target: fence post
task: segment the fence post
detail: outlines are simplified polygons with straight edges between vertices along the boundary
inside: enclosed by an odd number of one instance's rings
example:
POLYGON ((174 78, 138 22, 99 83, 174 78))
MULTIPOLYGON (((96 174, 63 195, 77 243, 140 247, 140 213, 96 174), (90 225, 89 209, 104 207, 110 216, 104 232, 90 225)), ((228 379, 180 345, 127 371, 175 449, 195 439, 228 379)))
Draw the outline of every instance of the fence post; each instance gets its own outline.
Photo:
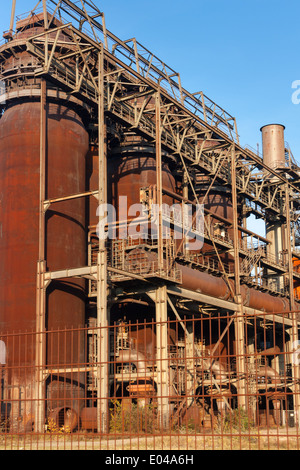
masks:
POLYGON ((167 311, 167 290, 165 285, 156 289, 155 305, 156 307, 156 352, 157 378, 158 413, 160 429, 167 429, 169 421, 169 378, 168 355, 168 334, 167 311))

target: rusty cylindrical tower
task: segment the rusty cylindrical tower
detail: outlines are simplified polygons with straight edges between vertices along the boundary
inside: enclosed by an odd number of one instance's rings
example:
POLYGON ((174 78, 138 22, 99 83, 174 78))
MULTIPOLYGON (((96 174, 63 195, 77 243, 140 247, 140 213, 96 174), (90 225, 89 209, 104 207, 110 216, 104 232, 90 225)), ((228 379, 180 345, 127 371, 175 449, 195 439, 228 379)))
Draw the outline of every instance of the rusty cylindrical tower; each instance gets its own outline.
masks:
MULTIPOLYGON (((284 135, 285 127, 280 124, 271 124, 261 127, 263 152, 263 162, 273 170, 279 171, 285 168, 285 142, 284 135)), ((286 237, 285 229, 280 220, 266 220, 266 237, 272 242, 268 247, 269 254, 275 258, 279 256, 283 256, 285 239, 286 237)), ((269 279, 279 289, 283 288, 284 282, 282 277, 278 277, 272 271, 268 273, 269 279)), ((275 176, 269 179, 273 185, 278 181, 275 176)))
MULTIPOLYGON (((17 23, 15 37, 1 48, 1 64, 6 90, 4 112, 0 120, 0 216, 1 226, 0 249, 0 317, 1 333, 9 333, 7 344, 7 361, 11 371, 7 384, 12 394, 16 393, 28 398, 34 398, 36 377, 32 373, 36 359, 35 341, 29 348, 25 338, 14 342, 13 332, 32 332, 36 330, 37 265, 39 258, 40 155, 41 117, 41 79, 34 77, 35 59, 26 50, 26 38, 43 30, 43 15, 36 15, 17 23)), ((67 330, 85 326, 85 286, 81 280, 64 279, 50 283, 47 291, 45 326, 48 333, 43 339, 46 345, 46 365, 59 371, 47 379, 46 395, 48 412, 64 405, 81 407, 80 399, 84 396, 83 377, 76 375, 76 385, 68 374, 58 372, 72 364, 80 364, 83 360, 83 339, 79 333, 72 334, 67 330), (69 345, 67 350, 59 350, 59 344, 64 342, 69 345)), ((80 103, 68 97, 48 82, 46 113, 46 199, 59 198, 85 191, 85 180, 86 156, 88 149, 88 134, 84 125, 80 103)), ((81 198, 74 201, 63 201, 50 205, 45 216, 45 246, 46 270, 51 271, 86 265, 85 201, 81 198)), ((22 403, 17 411, 12 410, 13 419, 19 419, 29 414, 34 414, 34 410, 23 409, 22 403)), ((56 45, 68 49, 70 38, 66 37, 56 45)))

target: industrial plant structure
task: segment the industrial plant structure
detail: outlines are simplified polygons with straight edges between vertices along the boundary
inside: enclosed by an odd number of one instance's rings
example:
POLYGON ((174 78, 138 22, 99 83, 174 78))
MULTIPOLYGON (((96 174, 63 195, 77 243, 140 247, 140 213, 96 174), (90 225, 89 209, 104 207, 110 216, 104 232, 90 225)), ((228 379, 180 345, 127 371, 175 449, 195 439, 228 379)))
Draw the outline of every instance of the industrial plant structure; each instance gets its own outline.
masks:
POLYGON ((9 417, 11 430, 21 423, 25 430, 41 432, 50 416, 68 422, 71 428, 107 432, 116 401, 124 407, 136 402, 143 408, 153 405, 158 427, 165 430, 188 417, 200 428, 211 428, 218 416, 243 408, 257 425, 287 422, 292 412, 296 427, 299 421, 299 366, 294 354, 298 342, 300 281, 298 239, 300 171, 284 138, 284 126, 276 123, 262 127, 263 155, 240 144, 235 118, 201 92, 192 94, 182 86, 179 75, 134 39, 123 41, 106 29, 104 14, 90 1, 53 0, 40 2, 33 11, 18 17, 15 25, 15 0, 12 11, 12 21, 0 49, 0 78, 2 82, 0 132, 0 324, 2 364, 1 403, 2 418, 9 417), (265 223, 265 234, 254 233, 247 225, 250 215, 265 223), (30 342, 27 335, 35 331, 35 340, 30 342), (22 332, 21 340, 15 341, 15 332, 22 332))

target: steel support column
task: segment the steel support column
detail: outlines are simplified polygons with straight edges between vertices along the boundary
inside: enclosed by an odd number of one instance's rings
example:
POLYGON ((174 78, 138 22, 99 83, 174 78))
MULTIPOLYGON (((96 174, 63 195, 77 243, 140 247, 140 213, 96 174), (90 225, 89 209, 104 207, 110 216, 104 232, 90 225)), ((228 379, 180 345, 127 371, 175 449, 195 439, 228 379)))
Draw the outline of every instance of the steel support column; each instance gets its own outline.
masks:
POLYGON ((10 27, 9 31, 12 32, 13 32, 15 16, 16 6, 16 0, 12 0, 11 18, 10 23, 10 27))
POLYGON ((44 202, 46 198, 46 166, 47 144, 47 87, 46 80, 41 79, 41 97, 40 101, 41 105, 40 130, 40 190, 39 213, 39 260, 37 266, 37 280, 36 303, 36 370, 36 385, 35 394, 36 398, 35 417, 35 431, 40 432, 44 431, 45 417, 45 406, 44 402, 45 394, 44 371, 46 356, 45 318, 46 314, 46 288, 44 276, 46 271, 45 250, 45 215, 44 202))
POLYGON ((236 362, 238 382, 238 394, 239 406, 246 408, 246 383, 245 348, 244 314, 241 296, 240 281, 240 271, 239 238, 238 220, 237 199, 236 176, 236 154, 234 144, 231 151, 231 173, 232 193, 233 215, 234 247, 233 251, 234 261, 235 287, 235 301, 238 306, 238 310, 235 315, 234 325, 235 327, 236 362))
POLYGON ((169 376, 168 353, 168 335, 167 312, 167 291, 166 286, 157 287, 155 296, 156 318, 156 354, 157 376, 157 388, 158 408, 159 424, 162 429, 167 429, 169 422, 169 376))
MULTIPOLYGON (((99 241, 99 252, 97 256, 97 339, 98 347, 97 352, 98 356, 97 361, 97 422, 98 432, 107 433, 108 425, 108 396, 109 392, 108 388, 109 366, 109 315, 107 297, 108 299, 107 282, 107 256, 105 238, 100 236, 99 241)), ((104 66, 103 45, 98 55, 98 60, 99 67, 98 84, 99 101, 98 110, 98 163, 99 177, 98 181, 99 197, 99 205, 107 203, 107 159, 105 134, 106 130, 105 126, 104 103, 104 66)))
POLYGON ((160 93, 158 92, 155 97, 155 111, 156 133, 156 175, 157 195, 158 217, 158 225, 157 229, 158 233, 157 235, 158 241, 158 262, 159 270, 163 270, 163 236, 162 229, 163 231, 162 218, 162 166, 161 143, 161 121, 160 112, 161 114, 160 105, 160 93))
POLYGON ((286 213, 286 247, 288 259, 288 279, 289 285, 290 307, 292 312, 291 315, 292 324, 290 337, 289 348, 291 356, 293 383, 293 398, 295 414, 295 421, 298 428, 300 427, 300 386, 299 379, 300 381, 299 365, 298 361, 293 361, 293 354, 295 350, 298 350, 299 346, 299 337, 298 330, 299 326, 298 321, 298 313, 295 312, 294 281, 293 276, 293 258, 291 242, 290 197, 290 190, 289 185, 285 185, 286 213))

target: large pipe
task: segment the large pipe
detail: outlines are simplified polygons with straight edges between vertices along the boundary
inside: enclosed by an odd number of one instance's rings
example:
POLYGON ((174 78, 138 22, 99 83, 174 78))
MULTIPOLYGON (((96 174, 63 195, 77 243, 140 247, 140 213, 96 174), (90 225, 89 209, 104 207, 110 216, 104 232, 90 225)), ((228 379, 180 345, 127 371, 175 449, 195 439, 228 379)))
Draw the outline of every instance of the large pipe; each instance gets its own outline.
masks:
POLYGON ((265 356, 274 356, 279 355, 281 351, 279 346, 275 346, 270 348, 269 348, 259 352, 258 355, 265 356))
MULTIPOLYGON (((278 124, 272 124, 261 127, 262 134, 263 152, 263 162, 274 170, 286 167, 285 166, 285 143, 284 134, 285 126, 278 124)), ((279 255, 283 253, 284 247, 284 240, 286 237, 281 221, 272 221, 266 220, 266 236, 271 242, 267 248, 269 254, 276 258, 279 255)), ((272 271, 269 271, 269 277, 277 287, 277 289, 283 288, 283 276, 280 277, 272 271)), ((276 177, 271 177, 267 173, 267 177, 274 183, 276 182, 276 177)))
POLYGON ((282 381, 279 374, 276 371, 276 370, 268 366, 261 366, 258 370, 256 375, 258 376, 256 377, 265 377, 269 378, 273 381, 277 383, 279 385, 282 381))
POLYGON ((228 378, 228 374, 225 368, 219 361, 215 360, 213 356, 203 359, 202 367, 198 366, 196 368, 196 372, 198 376, 202 376, 203 370, 211 370, 216 380, 216 381, 220 381, 225 380, 228 378))
POLYGON ((16 5, 16 0, 14 0, 12 1, 11 18, 10 23, 10 27, 9 31, 11 32, 13 31, 15 15, 16 5))
POLYGON ((262 127, 261 130, 262 134, 263 152, 263 160, 265 164, 269 166, 272 170, 285 166, 285 146, 284 133, 285 127, 280 124, 271 124, 262 127))
MULTIPOLYGON (((229 280, 228 283, 223 279, 219 277, 213 276, 207 273, 196 270, 189 267, 177 264, 176 268, 180 270, 182 274, 182 286, 187 289, 220 299, 225 300, 233 301, 232 293, 228 285, 230 283, 233 290, 234 286, 233 281, 229 280)), ((249 287, 242 285, 241 288, 241 293, 244 306, 252 308, 256 310, 260 310, 271 313, 289 311, 289 304, 288 299, 280 297, 276 297, 249 287)))
POLYGON ((121 350, 116 360, 117 363, 130 363, 134 364, 137 370, 137 374, 140 376, 146 374, 147 369, 145 357, 143 354, 136 350, 121 350))

